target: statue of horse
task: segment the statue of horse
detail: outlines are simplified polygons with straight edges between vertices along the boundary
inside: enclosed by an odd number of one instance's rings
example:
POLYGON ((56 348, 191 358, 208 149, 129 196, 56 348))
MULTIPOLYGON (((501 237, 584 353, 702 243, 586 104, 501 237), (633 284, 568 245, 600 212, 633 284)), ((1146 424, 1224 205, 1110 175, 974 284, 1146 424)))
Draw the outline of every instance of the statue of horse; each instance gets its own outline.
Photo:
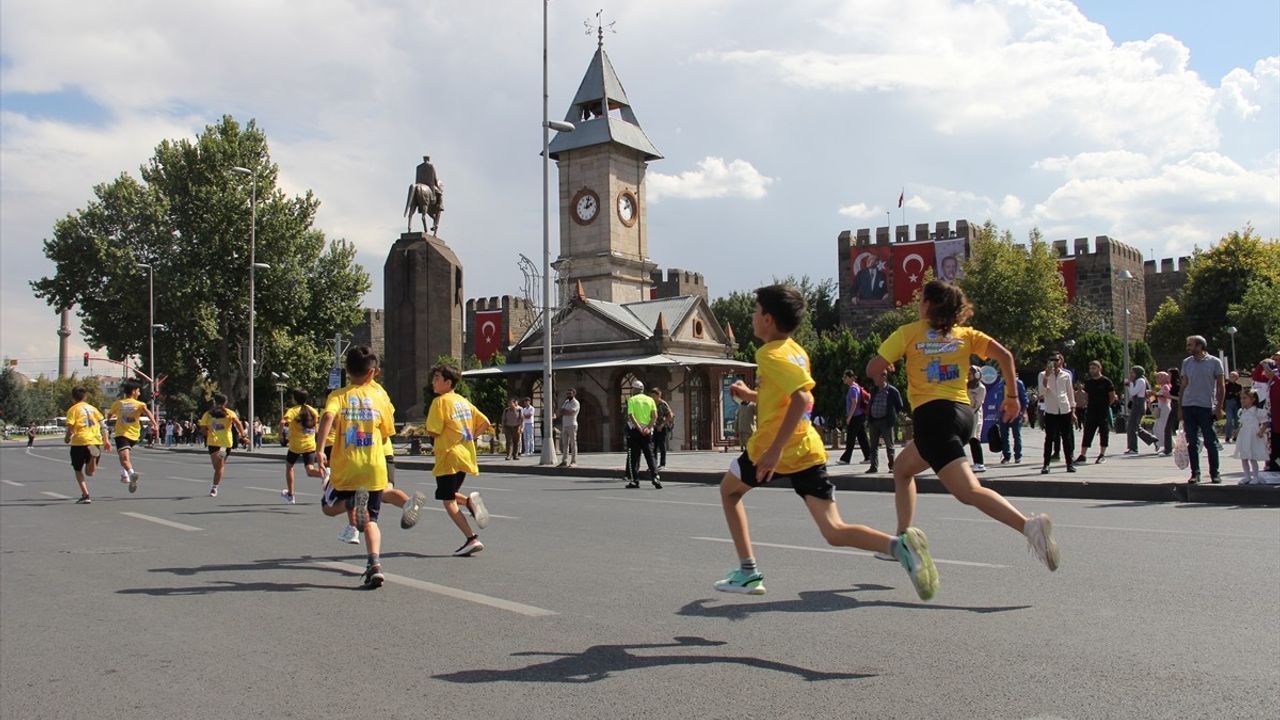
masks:
POLYGON ((421 213, 424 232, 435 235, 438 229, 441 214, 443 209, 442 198, 442 188, 439 193, 429 185, 421 183, 415 183, 409 187, 408 195, 406 203, 405 214, 408 219, 407 231, 411 230, 413 213, 421 213), (431 217, 433 223, 429 231, 426 224, 427 217, 431 217))

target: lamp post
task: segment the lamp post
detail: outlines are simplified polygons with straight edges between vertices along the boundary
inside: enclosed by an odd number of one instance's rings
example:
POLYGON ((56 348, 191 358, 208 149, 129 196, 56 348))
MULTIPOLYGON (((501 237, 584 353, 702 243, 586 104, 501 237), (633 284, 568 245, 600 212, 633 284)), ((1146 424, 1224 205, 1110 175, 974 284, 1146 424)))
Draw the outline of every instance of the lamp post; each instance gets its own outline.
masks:
POLYGON ((283 398, 283 393, 287 386, 287 382, 289 378, 288 374, 272 372, 272 376, 275 380, 276 387, 279 393, 280 412, 280 416, 284 417, 283 398))
POLYGON ((549 0, 544 0, 543 17, 543 119, 542 123, 543 137, 543 260, 542 264, 543 304, 543 377, 542 384, 543 410, 542 446, 539 465, 552 466, 558 463, 554 442, 553 425, 554 419, 553 408, 556 403, 552 380, 551 326, 552 322, 550 266, 549 177, 549 152, 550 132, 553 128, 559 132, 572 132, 576 127, 570 123, 550 120, 548 114, 548 10, 549 0))
POLYGON ((1230 365, 1231 367, 1227 370, 1237 367, 1236 360, 1235 337, 1238 331, 1237 327, 1231 326, 1226 329, 1231 337, 1231 347, 1232 349, 1230 365))
POLYGON ((233 166, 230 171, 251 177, 251 222, 249 247, 250 251, 248 349, 248 421, 251 435, 248 449, 251 453, 254 449, 253 435, 254 430, 252 426, 255 417, 254 390, 255 361, 254 357, 255 289, 255 270, 259 265, 256 261, 256 172, 245 167, 233 166))
MULTIPOLYGON (((136 267, 147 270, 148 279, 149 315, 148 313, 149 357, 148 363, 150 379, 151 409, 152 416, 156 417, 157 408, 156 403, 156 373, 154 347, 154 330, 156 326, 154 322, 153 268, 151 264, 145 263, 137 263, 136 267)), ((152 432, 158 433, 158 429, 153 428, 152 432)))
POLYGON ((1125 381, 1127 383, 1130 367, 1129 314, 1130 316, 1129 301, 1129 286, 1134 277, 1130 271, 1126 270, 1121 270, 1118 275, 1119 279, 1122 281, 1123 295, 1123 329, 1124 375, 1125 381))

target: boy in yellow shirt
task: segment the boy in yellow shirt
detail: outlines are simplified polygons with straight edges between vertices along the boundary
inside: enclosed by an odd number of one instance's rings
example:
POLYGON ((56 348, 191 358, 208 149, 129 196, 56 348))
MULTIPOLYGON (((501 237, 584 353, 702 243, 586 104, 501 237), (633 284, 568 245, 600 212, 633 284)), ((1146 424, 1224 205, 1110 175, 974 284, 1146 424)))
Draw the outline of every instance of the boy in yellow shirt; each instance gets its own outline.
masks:
POLYGON ((113 403, 106 415, 107 420, 116 419, 115 432, 115 445, 121 468, 121 483, 127 483, 130 494, 136 492, 140 475, 134 468, 131 459, 131 448, 137 445, 141 436, 141 418, 145 415, 149 420, 152 428, 156 428, 156 419, 147 406, 138 399, 142 388, 136 383, 131 381, 124 384, 124 396, 113 403))
POLYGON ((82 386, 75 386, 72 390, 73 405, 69 407, 66 413, 66 430, 63 442, 70 445, 70 459, 81 494, 76 504, 92 504, 85 477, 94 475, 102 447, 106 447, 107 452, 111 451, 108 432, 101 412, 95 407, 84 401, 88 391, 82 386))
POLYGON ((280 432, 287 432, 288 442, 285 460, 286 466, 285 476, 286 488, 281 491, 282 500, 287 504, 296 504, 294 466, 298 460, 302 460, 306 471, 311 476, 320 476, 319 467, 316 458, 316 433, 319 415, 316 409, 307 404, 309 397, 307 391, 295 387, 291 392, 291 400, 293 404, 284 414, 279 422, 280 432))
POLYGON ((209 497, 217 497, 227 460, 234 444, 233 427, 243 438, 246 434, 245 427, 235 411, 226 406, 228 397, 221 393, 214 393, 211 409, 202 416, 198 424, 205 434, 207 450, 209 454, 214 472, 212 485, 209 493, 209 497))
POLYGON ((754 559, 743 498, 748 491, 779 477, 787 478, 797 495, 801 497, 825 540, 833 546, 847 546, 886 554, 898 559, 910 576, 920 599, 929 600, 938 588, 937 572, 929 553, 925 534, 914 526, 894 537, 866 526, 847 524, 841 519, 825 469, 827 457, 823 441, 810 422, 814 386, 807 352, 789 336, 802 321, 806 310, 803 296, 792 286, 774 285, 757 289, 752 323, 754 333, 764 344, 757 350, 757 391, 738 380, 729 390, 737 400, 757 404, 757 429, 748 442, 746 451, 732 462, 720 485, 722 505, 741 566, 713 585, 718 591, 757 595, 764 594, 763 578, 754 559))
POLYGON ((372 382, 377 358, 367 346, 356 346, 348 350, 345 361, 349 384, 328 396, 316 435, 325 436, 333 429, 335 437, 331 458, 319 457, 322 469, 331 464, 332 469, 322 496, 322 511, 329 516, 346 515, 349 523, 365 533, 368 562, 362 580, 365 587, 372 589, 381 587, 385 580, 380 563, 381 538, 378 524, 383 492, 387 485, 387 469, 384 451, 384 439, 394 433, 394 410, 385 393, 375 389, 372 382))
POLYGON ((426 432, 432 437, 435 460, 433 471, 437 486, 435 498, 442 501, 444 508, 466 539, 463 545, 453 552, 454 556, 468 556, 484 549, 476 534, 472 533, 468 522, 458 509, 458 502, 465 504, 480 530, 489 525, 490 516, 479 493, 474 491, 467 497, 458 492, 467 474, 478 475, 475 442, 476 435, 491 429, 490 420, 465 398, 453 391, 462 378, 459 369, 450 365, 438 365, 433 368, 431 379, 433 391, 437 396, 432 402, 426 422, 426 432))

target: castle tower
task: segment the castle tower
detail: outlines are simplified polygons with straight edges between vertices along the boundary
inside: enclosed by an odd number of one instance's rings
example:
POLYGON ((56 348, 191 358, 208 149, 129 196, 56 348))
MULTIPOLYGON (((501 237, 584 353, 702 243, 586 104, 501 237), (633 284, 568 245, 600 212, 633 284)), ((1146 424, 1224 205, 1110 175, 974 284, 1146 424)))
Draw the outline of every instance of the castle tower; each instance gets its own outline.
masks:
POLYGON ((549 156, 556 161, 559 175, 560 253, 555 266, 568 286, 581 282, 587 297, 617 303, 648 300, 655 264, 648 258, 647 239, 645 173, 648 162, 662 157, 641 128, 604 48, 602 38, 564 120, 577 126, 574 132, 558 133, 549 146, 549 156))

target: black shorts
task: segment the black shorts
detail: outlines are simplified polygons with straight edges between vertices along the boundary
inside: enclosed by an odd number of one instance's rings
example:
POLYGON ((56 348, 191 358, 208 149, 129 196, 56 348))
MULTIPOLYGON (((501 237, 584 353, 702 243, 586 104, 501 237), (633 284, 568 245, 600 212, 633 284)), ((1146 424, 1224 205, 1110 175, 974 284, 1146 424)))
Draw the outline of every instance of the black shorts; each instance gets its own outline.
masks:
POLYGON ((466 477, 466 472, 459 472, 453 474, 435 477, 436 484, 435 499, 443 501, 456 500, 455 496, 459 491, 466 477))
POLYGON ((136 446, 139 441, 122 436, 115 436, 114 441, 116 450, 118 451, 127 449, 136 446))
POLYGON ((90 452, 88 446, 70 446, 70 459, 74 470, 78 472, 82 470, 92 457, 90 452))
POLYGON ((974 414, 971 405, 948 400, 932 400, 914 409, 912 414, 915 449, 936 473, 955 460, 966 457, 967 445, 972 435, 974 422, 974 414))
MULTIPOLYGON (((326 483, 322 497, 322 506, 330 508, 334 507, 340 502, 344 502, 347 509, 351 509, 357 491, 351 490, 346 491, 336 490, 331 483, 326 483)), ((369 491, 368 512, 370 521, 376 522, 379 517, 383 491, 369 491)))
MULTIPOLYGON (((824 500, 832 500, 834 487, 828 480, 825 464, 820 464, 792 473, 775 473, 772 479, 785 478, 789 480, 795 493, 801 497, 810 496, 824 500)), ((731 462, 729 472, 749 486, 756 487, 762 486, 756 479, 756 467, 745 451, 740 456, 731 462)))
POLYGON ((220 450, 225 450, 224 460, 231 454, 232 450, 231 448, 221 448, 217 446, 207 446, 207 453, 212 456, 220 450))
POLYGON ((300 453, 296 453, 291 451, 287 451, 285 460, 288 466, 292 467, 301 458, 305 466, 310 466, 316 464, 316 455, 314 451, 300 453))

